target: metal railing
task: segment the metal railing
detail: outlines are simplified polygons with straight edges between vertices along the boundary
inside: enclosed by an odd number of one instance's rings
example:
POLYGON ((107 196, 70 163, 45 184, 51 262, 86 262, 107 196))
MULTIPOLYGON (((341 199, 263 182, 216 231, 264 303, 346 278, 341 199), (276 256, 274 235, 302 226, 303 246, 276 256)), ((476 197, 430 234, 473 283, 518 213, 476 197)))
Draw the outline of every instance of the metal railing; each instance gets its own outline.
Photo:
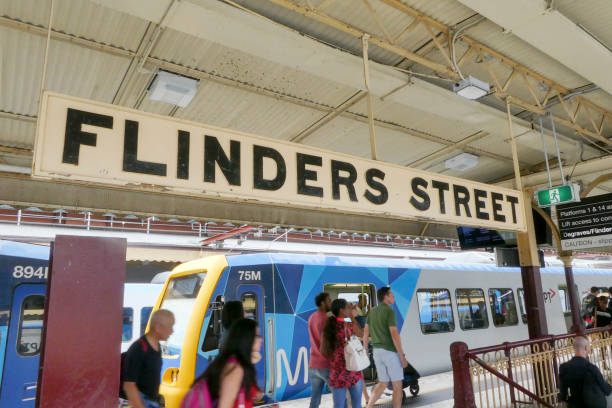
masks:
MULTIPOLYGON (((72 213, 64 210, 46 211, 38 209, 0 209, 0 223, 8 224, 52 227, 75 228, 90 230, 106 230, 166 234, 189 235, 205 238, 220 234, 224 234, 236 228, 235 224, 201 220, 181 221, 177 219, 163 221, 154 216, 144 217, 129 215, 98 214, 90 212, 72 213)), ((460 250, 457 240, 438 240, 419 237, 391 236, 392 235, 349 234, 345 232, 297 230, 292 228, 257 226, 240 237, 257 240, 273 240, 281 238, 287 242, 316 243, 328 243, 361 246, 371 246, 412 249, 453 250, 460 250)))
MULTIPOLYGON (((455 386, 455 408, 471 408, 475 407, 486 408, 529 406, 554 407, 558 406, 559 380, 559 368, 561 364, 568 361, 574 356, 573 343, 576 333, 509 343, 469 350, 464 343, 458 342, 451 344, 451 355, 455 386)), ((612 328, 608 327, 588 330, 586 334, 591 340, 589 360, 598 367, 608 382, 612 379, 612 328)))

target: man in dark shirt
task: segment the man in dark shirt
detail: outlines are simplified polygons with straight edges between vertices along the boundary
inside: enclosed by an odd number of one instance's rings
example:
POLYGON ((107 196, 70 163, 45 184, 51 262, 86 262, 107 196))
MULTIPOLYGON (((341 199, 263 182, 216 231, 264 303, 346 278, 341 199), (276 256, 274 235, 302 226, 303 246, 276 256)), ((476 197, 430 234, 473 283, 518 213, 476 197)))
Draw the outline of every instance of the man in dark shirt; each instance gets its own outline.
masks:
POLYGON ((604 327, 612 323, 612 311, 608 307, 608 297, 604 296, 599 296, 597 300, 597 307, 594 314, 593 321, 591 327, 604 327))
POLYGON ((583 388, 584 380, 587 376, 587 371, 591 372, 592 376, 588 376, 594 379, 597 384, 605 395, 610 395, 612 388, 604 379, 598 368, 587 360, 589 348, 589 339, 577 336, 574 342, 575 356, 568 362, 561 364, 559 371, 560 385, 559 401, 569 402, 569 408, 579 408, 586 407, 583 395, 583 388))
POLYGON ((122 387, 132 408, 159 408, 159 391, 161 368, 162 363, 160 345, 159 341, 165 341, 173 333, 174 317, 171 311, 160 309, 152 314, 150 322, 149 331, 132 344, 125 355, 125 369, 122 387))

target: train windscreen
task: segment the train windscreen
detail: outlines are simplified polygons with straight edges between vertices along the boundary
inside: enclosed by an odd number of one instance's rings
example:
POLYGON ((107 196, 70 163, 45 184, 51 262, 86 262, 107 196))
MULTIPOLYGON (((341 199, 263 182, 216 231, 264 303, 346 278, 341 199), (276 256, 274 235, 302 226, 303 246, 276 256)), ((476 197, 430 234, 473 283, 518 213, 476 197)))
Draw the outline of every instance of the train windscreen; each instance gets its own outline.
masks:
POLYGON ((169 337, 166 343, 167 352, 173 354, 179 351, 182 347, 187 328, 188 323, 194 305, 201 286, 205 279, 206 273, 205 272, 174 278, 170 281, 160 308, 170 310, 174 315, 175 319, 174 330, 173 334, 169 337))

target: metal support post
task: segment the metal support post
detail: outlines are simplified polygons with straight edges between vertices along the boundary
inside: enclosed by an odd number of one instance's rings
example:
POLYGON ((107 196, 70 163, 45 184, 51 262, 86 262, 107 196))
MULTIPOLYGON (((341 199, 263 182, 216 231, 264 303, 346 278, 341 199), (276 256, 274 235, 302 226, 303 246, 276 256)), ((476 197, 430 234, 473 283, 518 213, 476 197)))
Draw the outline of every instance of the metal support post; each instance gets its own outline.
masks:
POLYGON ((462 342, 453 342, 450 346, 450 352, 453 372, 454 398, 454 408, 475 408, 476 406, 474 396, 473 386, 470 374, 467 343, 462 342))
POLYGON ((530 189, 523 191, 523 209, 527 227, 527 232, 517 233, 517 238, 518 248, 525 299, 525 305, 527 314, 529 338, 532 339, 544 337, 548 334, 544 303, 539 260, 533 223, 533 217, 531 209, 531 201, 532 191, 530 189))
POLYGON ((568 293, 572 317, 572 327, 569 331, 584 335, 585 331, 584 322, 580 315, 580 305, 578 292, 574 280, 572 266, 572 251, 560 251, 560 257, 564 265, 567 289, 568 293))
POLYGON ((374 124, 373 103, 370 88, 369 62, 368 57, 368 43, 369 35, 365 34, 362 38, 363 53, 364 75, 365 86, 367 90, 367 94, 368 122, 369 126, 370 138, 371 156, 373 160, 377 160, 376 142, 374 124))

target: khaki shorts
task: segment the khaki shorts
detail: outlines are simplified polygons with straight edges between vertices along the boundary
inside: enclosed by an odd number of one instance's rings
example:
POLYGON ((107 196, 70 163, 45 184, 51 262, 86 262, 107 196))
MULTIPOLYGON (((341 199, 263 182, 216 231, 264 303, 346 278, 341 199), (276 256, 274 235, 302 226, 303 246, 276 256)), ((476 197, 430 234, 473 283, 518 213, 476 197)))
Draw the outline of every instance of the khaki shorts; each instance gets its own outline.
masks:
POLYGON ((398 353, 379 348, 374 348, 373 353, 373 357, 377 372, 379 382, 389 382, 402 381, 404 377, 403 370, 399 355, 398 353))

